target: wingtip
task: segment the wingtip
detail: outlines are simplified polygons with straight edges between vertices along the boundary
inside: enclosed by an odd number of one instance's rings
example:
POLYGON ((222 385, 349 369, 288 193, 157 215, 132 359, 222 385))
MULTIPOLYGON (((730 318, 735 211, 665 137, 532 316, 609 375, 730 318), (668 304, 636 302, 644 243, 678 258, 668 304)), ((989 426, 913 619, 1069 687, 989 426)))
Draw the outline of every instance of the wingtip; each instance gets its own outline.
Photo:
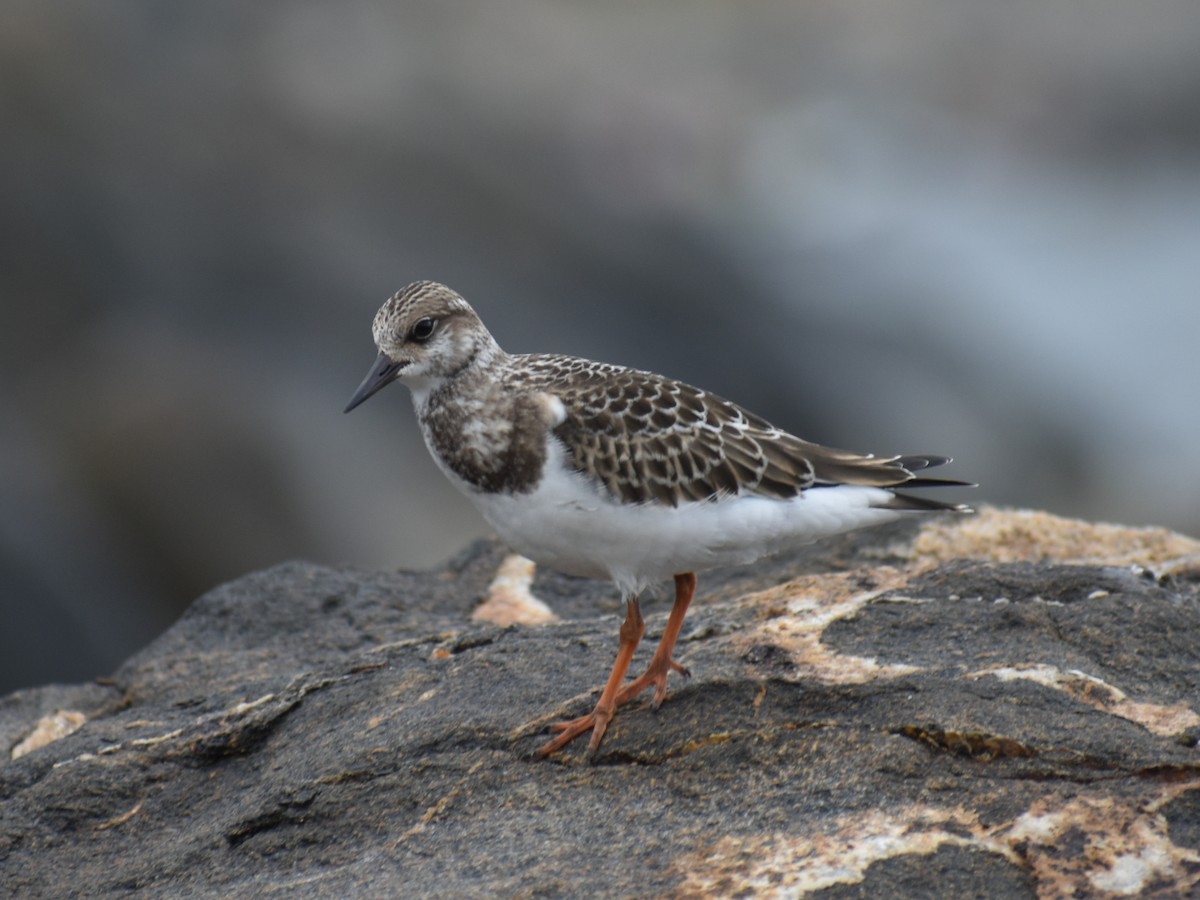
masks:
POLYGON ((916 454, 895 457, 894 463, 911 472, 942 466, 953 462, 953 457, 941 455, 927 454, 916 454))

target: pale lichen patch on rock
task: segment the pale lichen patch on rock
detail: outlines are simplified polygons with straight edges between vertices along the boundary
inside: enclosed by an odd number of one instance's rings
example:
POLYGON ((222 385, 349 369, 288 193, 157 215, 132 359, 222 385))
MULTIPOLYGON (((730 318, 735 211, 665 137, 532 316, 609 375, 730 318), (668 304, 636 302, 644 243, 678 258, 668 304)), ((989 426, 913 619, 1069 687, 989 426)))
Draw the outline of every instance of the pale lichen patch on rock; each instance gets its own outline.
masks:
POLYGON ((927 856, 948 845, 993 854, 1032 875, 1038 896, 1055 897, 1110 895, 1131 897, 1152 887, 1164 896, 1190 896, 1200 883, 1200 852, 1173 843, 1160 808, 1185 790, 1200 789, 1200 781, 1159 791, 1159 795, 1142 804, 1106 797, 1047 797, 1036 801, 1024 812, 1000 824, 986 825, 974 811, 960 806, 948 808, 917 804, 895 811, 874 810, 837 818, 827 830, 802 834, 773 833, 722 837, 703 850, 676 859, 672 868, 682 876, 677 897, 723 896, 792 897, 842 884, 863 883, 872 864, 907 856, 927 856))
POLYGON ((881 595, 904 582, 904 575, 897 570, 881 567, 870 571, 877 588, 869 591, 855 590, 861 584, 861 572, 804 577, 770 589, 745 596, 741 601, 762 608, 765 621, 757 629, 738 639, 748 647, 765 644, 787 651, 798 676, 809 677, 831 684, 848 684, 861 683, 877 678, 898 677, 918 671, 919 667, 903 664, 882 665, 873 658, 841 654, 822 641, 822 633, 831 623, 852 618, 862 609, 873 602, 916 602, 908 599, 887 598, 881 601, 881 595))
POLYGON ((923 568, 930 568, 952 560, 971 559, 999 562, 1052 562, 1081 565, 1120 566, 1138 565, 1160 572, 1200 564, 1200 542, 1163 528, 1138 528, 1064 518, 1046 512, 1026 510, 1003 510, 983 505, 975 516, 933 521, 920 532, 912 547, 913 561, 923 568))
POLYGON ((518 554, 509 554, 501 563, 488 587, 485 601, 472 612, 471 620, 490 622, 497 625, 506 626, 515 624, 536 625, 558 621, 558 616, 542 601, 532 593, 532 585, 536 571, 536 563, 518 554))
POLYGON ((1183 789, 1200 789, 1200 781, 1186 786, 1172 786, 1144 805, 1110 797, 1076 797, 1063 802, 1053 797, 1034 803, 1028 811, 997 831, 995 838, 1021 850, 1034 876, 1040 896, 1093 896, 1098 892, 1113 896, 1137 896, 1154 887, 1157 896, 1192 896, 1200 883, 1197 867, 1200 862, 1200 852, 1177 845, 1171 840, 1167 823, 1158 810, 1183 789), (1070 843, 1064 840, 1069 834, 1074 836, 1070 843))
POLYGON ((11 749, 11 758, 15 760, 31 752, 63 738, 75 732, 86 723, 87 717, 84 713, 74 710, 58 710, 53 713, 42 717, 28 734, 11 749))
POLYGON ((1046 664, 1005 665, 993 666, 968 674, 969 678, 992 676, 1004 681, 1027 680, 1063 691, 1073 698, 1104 712, 1135 722, 1157 735, 1170 736, 1200 725, 1200 715, 1184 703, 1165 705, 1133 701, 1123 691, 1099 678, 1077 670, 1064 671, 1046 664))
POLYGON ((1002 842, 984 842, 978 836, 983 830, 975 813, 962 809, 941 809, 923 804, 892 812, 872 811, 838 818, 830 829, 822 833, 736 836, 721 838, 705 851, 676 861, 675 867, 683 877, 678 895, 684 897, 752 895, 762 897, 795 896, 837 885, 861 882, 871 864, 904 855, 929 855, 944 845, 973 846, 1000 853, 1011 863, 1018 864, 1018 857, 1002 842))

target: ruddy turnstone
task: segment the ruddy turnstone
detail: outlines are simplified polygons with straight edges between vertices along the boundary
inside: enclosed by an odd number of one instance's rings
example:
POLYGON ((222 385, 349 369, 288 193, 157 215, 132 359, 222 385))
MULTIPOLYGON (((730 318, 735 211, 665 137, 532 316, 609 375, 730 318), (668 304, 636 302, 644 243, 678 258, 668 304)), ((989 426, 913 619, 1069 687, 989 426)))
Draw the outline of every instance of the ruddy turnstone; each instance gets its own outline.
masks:
POLYGON ((511 355, 502 350, 469 304, 451 288, 421 280, 402 289, 382 306, 372 324, 379 357, 347 406, 346 413, 395 380, 408 385, 428 449, 447 478, 471 500, 504 541, 522 555, 572 575, 612 579, 628 603, 616 660, 599 700, 590 714, 554 726, 559 735, 536 751, 542 758, 591 730, 589 753, 596 750, 617 708, 653 686, 655 707, 666 697, 668 672, 688 673, 671 657, 701 570, 752 561, 814 539, 923 512, 970 508, 914 496, 897 490, 968 484, 916 474, 949 461, 947 457, 923 455, 880 458, 833 449, 799 439, 729 401, 662 375, 560 355, 511 355), (645 673, 626 684, 626 675, 645 628, 637 599, 650 584, 674 577, 675 599, 665 631, 645 673))

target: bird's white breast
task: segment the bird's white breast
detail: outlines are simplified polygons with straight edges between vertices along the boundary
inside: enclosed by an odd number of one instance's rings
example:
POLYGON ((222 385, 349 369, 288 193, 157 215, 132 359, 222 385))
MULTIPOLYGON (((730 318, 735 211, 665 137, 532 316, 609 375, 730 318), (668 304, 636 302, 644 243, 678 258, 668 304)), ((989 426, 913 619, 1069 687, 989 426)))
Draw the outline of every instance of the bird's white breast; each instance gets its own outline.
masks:
POLYGON ((743 495, 674 506, 651 504, 623 505, 599 491, 581 475, 564 466, 565 448, 551 435, 543 476, 533 491, 525 493, 487 493, 475 491, 447 470, 448 477, 472 500, 487 521, 512 548, 535 561, 570 574, 613 580, 625 595, 638 593, 651 584, 680 573, 749 562, 817 538, 898 518, 899 512, 873 507, 887 501, 890 492, 877 488, 842 486, 812 489, 789 501, 743 495))

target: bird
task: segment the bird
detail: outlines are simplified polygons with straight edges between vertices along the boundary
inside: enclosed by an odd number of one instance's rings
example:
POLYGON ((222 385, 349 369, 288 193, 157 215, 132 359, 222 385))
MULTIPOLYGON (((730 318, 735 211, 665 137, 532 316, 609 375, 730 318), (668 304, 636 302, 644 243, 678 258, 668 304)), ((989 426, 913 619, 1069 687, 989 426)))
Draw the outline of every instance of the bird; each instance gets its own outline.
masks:
POLYGON ((557 735, 534 752, 544 759, 590 731, 587 754, 594 757, 618 708, 652 687, 654 709, 667 698, 669 673, 689 674, 672 655, 695 591, 698 571, 748 562, 827 536, 916 514, 941 511, 972 512, 965 504, 927 499, 901 489, 975 485, 959 480, 928 477, 926 470, 951 462, 945 455, 879 456, 837 450, 801 439, 717 395, 660 374, 565 355, 505 353, 465 299, 441 283, 417 280, 387 299, 372 322, 378 357, 345 408, 347 413, 396 380, 407 385, 429 454, 449 481, 469 499, 504 542, 521 555, 570 575, 612 580, 626 602, 615 663, 591 713, 553 725, 557 735), (645 627, 638 599, 649 587, 674 579, 675 596, 665 629, 644 673, 626 680, 645 627))

